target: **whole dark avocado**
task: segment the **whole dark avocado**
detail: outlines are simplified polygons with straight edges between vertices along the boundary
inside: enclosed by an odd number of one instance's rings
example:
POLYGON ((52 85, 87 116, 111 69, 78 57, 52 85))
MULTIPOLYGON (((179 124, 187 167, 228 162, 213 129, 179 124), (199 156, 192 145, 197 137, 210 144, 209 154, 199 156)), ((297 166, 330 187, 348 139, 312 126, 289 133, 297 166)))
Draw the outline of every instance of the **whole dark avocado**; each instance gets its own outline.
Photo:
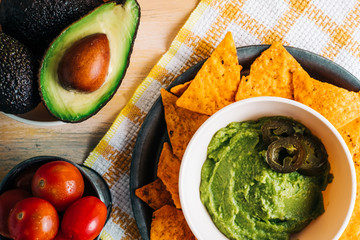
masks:
POLYGON ((17 39, 29 47, 36 55, 40 57, 55 37, 66 27, 103 3, 103 0, 2 0, 0 4, 0 23, 4 32, 17 39))
POLYGON ((65 29, 53 42, 44 55, 39 72, 39 83, 41 96, 45 106, 53 116, 64 122, 80 122, 97 113, 113 96, 120 85, 128 67, 140 19, 140 8, 136 0, 126 0, 121 3, 112 1, 103 4, 65 29))
POLYGON ((40 101, 40 98, 38 90, 37 77, 39 64, 34 56, 26 46, 25 46, 19 41, 11 37, 4 33, 0 32, 0 110, 6 113, 17 114, 25 113, 36 107, 40 101))

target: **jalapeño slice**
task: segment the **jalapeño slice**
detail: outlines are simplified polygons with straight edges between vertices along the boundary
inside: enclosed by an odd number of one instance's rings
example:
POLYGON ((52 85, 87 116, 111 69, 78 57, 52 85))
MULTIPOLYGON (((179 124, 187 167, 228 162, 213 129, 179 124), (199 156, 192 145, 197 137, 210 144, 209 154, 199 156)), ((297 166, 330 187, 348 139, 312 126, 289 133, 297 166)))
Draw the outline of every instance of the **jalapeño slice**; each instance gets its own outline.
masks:
POLYGON ((303 145, 297 138, 293 137, 285 137, 272 142, 268 147, 266 155, 266 160, 268 164, 274 171, 282 173, 288 173, 296 171, 303 163, 305 158, 305 149, 303 145))
POLYGON ((313 136, 297 136, 297 138, 301 141, 305 148, 305 159, 303 163, 298 170, 298 172, 304 175, 310 176, 314 176, 319 174, 323 171, 325 170, 328 165, 328 155, 325 148, 323 144, 317 137, 313 136))
POLYGON ((265 122, 261 127, 262 135, 264 143, 268 145, 274 141, 278 140, 282 137, 286 137, 291 136, 295 132, 292 125, 292 121, 286 120, 288 119, 274 118, 276 119, 271 119, 265 122))

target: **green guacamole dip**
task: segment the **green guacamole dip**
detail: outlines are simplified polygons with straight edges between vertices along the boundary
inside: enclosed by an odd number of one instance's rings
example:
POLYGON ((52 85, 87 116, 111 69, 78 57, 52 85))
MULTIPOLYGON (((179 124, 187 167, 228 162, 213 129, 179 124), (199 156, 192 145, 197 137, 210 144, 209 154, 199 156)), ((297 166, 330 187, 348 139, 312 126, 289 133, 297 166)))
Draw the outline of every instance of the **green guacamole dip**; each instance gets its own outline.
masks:
POLYGON ((200 196, 202 202, 211 216, 214 223, 221 232, 230 239, 289 239, 291 234, 300 231, 313 220, 324 212, 324 207, 322 194, 331 179, 329 172, 330 166, 320 174, 312 177, 302 175, 297 172, 285 173, 278 173, 271 169, 266 161, 266 152, 267 148, 262 139, 261 126, 267 118, 263 118, 256 121, 235 122, 219 130, 213 137, 208 147, 207 159, 203 165, 201 175, 200 196))

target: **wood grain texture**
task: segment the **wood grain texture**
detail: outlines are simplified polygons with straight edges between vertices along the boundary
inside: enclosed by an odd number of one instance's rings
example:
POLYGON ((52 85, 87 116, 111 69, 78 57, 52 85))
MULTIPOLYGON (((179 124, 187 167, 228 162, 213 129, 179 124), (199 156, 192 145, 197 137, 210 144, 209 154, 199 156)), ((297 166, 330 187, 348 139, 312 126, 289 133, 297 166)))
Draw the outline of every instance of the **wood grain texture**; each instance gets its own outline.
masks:
POLYGON ((167 50, 178 32, 198 3, 198 0, 184 0, 180 1, 174 0, 139 0, 141 11, 141 16, 140 23, 131 58, 129 67, 120 87, 110 102, 94 116, 84 122, 73 124, 66 124, 58 126, 46 127, 41 127, 25 124, 14 120, 0 113, 0 181, 4 177, 9 170, 18 163, 31 157, 43 155, 50 155, 62 157, 78 163, 82 163, 108 130, 116 117, 132 96, 137 87, 145 78, 155 64, 167 50))

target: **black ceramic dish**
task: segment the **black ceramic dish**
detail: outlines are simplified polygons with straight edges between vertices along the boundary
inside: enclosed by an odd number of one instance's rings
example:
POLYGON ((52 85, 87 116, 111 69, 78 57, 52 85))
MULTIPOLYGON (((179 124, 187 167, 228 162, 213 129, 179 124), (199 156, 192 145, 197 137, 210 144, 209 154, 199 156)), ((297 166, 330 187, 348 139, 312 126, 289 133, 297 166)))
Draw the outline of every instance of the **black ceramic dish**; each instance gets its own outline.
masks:
MULTIPOLYGON (((130 176, 130 191, 131 201, 135 219, 141 235, 144 240, 150 240, 150 230, 152 213, 152 209, 134 195, 135 189, 143 186, 155 180, 156 176, 158 159, 162 148, 163 142, 168 138, 161 99, 159 98, 154 104, 147 116, 139 132, 133 153, 130 176)), ((286 47, 287 50, 313 78, 339 86, 352 91, 360 91, 360 81, 354 76, 346 70, 337 64, 325 58, 305 50, 292 47, 286 47)), ((237 48, 239 62, 243 67, 241 74, 248 74, 252 62, 265 50, 270 46, 268 45, 256 45, 237 48)), ((170 88, 174 86, 192 80, 204 62, 200 62, 189 69, 175 80, 169 87, 170 88)))
MULTIPOLYGON (((0 194, 8 190, 15 188, 15 182, 18 177, 22 174, 36 171, 41 165, 51 161, 65 161, 70 163, 77 167, 83 176, 84 182, 85 187, 83 196, 89 196, 89 195, 98 197, 102 201, 104 202, 107 208, 107 216, 106 223, 110 216, 111 211, 112 207, 112 199, 110 191, 108 186, 104 179, 94 170, 86 166, 72 162, 66 159, 58 157, 52 156, 38 156, 25 160, 17 165, 9 171, 2 181, 0 185, 0 194)), ((1 236, 0 235, 0 239, 8 239, 1 236)), ((100 239, 100 234, 96 239, 96 240, 100 239)))

